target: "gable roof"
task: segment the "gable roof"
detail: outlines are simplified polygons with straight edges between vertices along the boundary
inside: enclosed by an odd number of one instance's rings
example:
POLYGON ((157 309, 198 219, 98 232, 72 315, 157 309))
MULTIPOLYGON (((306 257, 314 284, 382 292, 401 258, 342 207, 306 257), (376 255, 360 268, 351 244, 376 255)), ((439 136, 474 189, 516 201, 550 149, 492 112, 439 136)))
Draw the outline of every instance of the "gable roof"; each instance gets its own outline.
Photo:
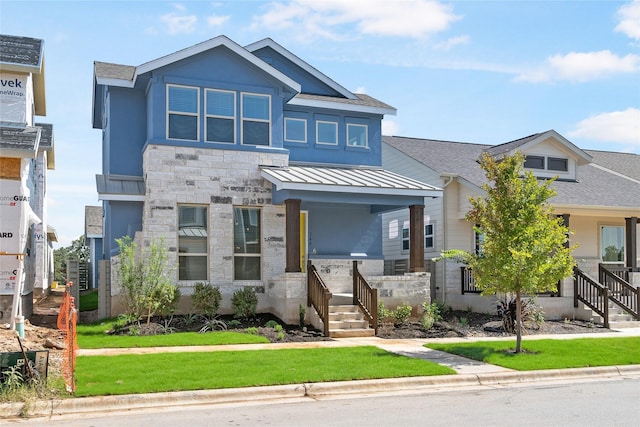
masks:
POLYGON ((355 95, 344 87, 292 53, 270 38, 266 38, 251 44, 245 47, 250 53, 268 47, 304 70, 311 75, 348 99, 356 99, 355 95))
POLYGON ((0 156, 4 157, 25 158, 36 158, 41 136, 41 128, 36 126, 27 126, 24 128, 8 127, 2 126, 0 129, 0 156))
POLYGON ((101 84, 131 88, 135 86, 137 78, 141 75, 212 49, 223 46, 227 48, 233 52, 281 82, 285 86, 289 87, 292 92, 300 93, 300 85, 285 75, 257 57, 224 35, 221 35, 216 37, 170 54, 145 63, 136 67, 100 62, 98 66, 94 66, 95 80, 97 84, 101 84))
POLYGON ((47 151, 47 168, 51 170, 55 169, 55 154, 54 147, 53 128, 53 124, 39 123, 35 123, 35 126, 40 127, 41 133, 38 151, 47 151))
MULTIPOLYGON (((608 208, 640 208, 640 155, 635 154, 588 151, 587 155, 593 159, 592 163, 583 164, 578 166, 580 180, 576 181, 557 181, 553 184, 558 194, 550 201, 557 205, 586 206, 608 208)), ((483 152, 487 152, 496 146, 458 142, 387 136, 383 136, 383 143, 409 156, 442 176, 452 176, 460 178, 479 188, 486 181, 484 172, 477 162, 483 152)), ((536 134, 513 142, 510 149, 520 148, 532 140, 537 139, 540 134, 536 134)))
POLYGON ((505 143, 489 147, 484 151, 495 157, 505 154, 512 154, 517 150, 525 151, 529 147, 533 146, 546 139, 551 138, 555 139, 560 144, 574 154, 577 160, 578 165, 582 165, 591 162, 591 156, 576 146, 553 129, 548 131, 534 134, 529 136, 505 143))

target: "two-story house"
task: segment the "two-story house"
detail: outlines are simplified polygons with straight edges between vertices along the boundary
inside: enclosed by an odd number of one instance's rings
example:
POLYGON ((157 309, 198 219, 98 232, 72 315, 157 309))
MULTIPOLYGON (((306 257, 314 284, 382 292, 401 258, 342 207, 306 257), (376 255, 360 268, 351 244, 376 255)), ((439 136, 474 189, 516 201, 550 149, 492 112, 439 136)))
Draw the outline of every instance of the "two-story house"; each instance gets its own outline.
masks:
MULTIPOLYGON (((307 260, 311 260, 333 294, 351 292, 353 260, 366 277, 381 277, 383 270, 381 212, 407 207, 417 230, 422 228, 424 199, 441 196, 440 189, 383 169, 381 123, 383 116, 396 113, 394 108, 365 94, 354 94, 272 40, 265 39, 243 47, 223 35, 138 66, 94 62, 93 126, 103 132, 102 173, 96 177, 99 199, 103 201, 103 258, 108 261, 119 255, 115 239, 136 233, 143 246, 154 240, 164 242, 175 264, 171 277, 181 286, 185 312, 193 284, 208 281, 222 289, 222 312, 229 309, 232 292, 249 286, 259 294, 258 310, 272 313, 289 323, 298 323, 300 307, 307 307, 307 260)), ((430 295, 425 276, 408 276, 404 285, 397 279, 380 295, 388 299, 426 301, 430 295)), ((111 315, 123 310, 115 278, 110 287, 111 315)), ((416 244, 414 272, 422 272, 422 244, 416 244)), ((419 230, 413 237, 422 242, 419 230)))
POLYGON ((49 124, 37 123, 35 116, 46 116, 44 65, 44 41, 39 39, 6 35, 0 35, 0 251, 0 322, 14 325, 16 316, 30 317, 34 298, 40 296, 48 291, 53 280, 53 255, 52 242, 56 241, 55 230, 47 224, 47 173, 54 168, 53 126, 49 124))
MULTIPOLYGON (((550 130, 498 145, 490 145, 387 136, 383 136, 383 167, 443 188, 443 198, 429 200, 425 205, 425 259, 438 257, 444 249, 460 249, 472 252, 481 249, 482 237, 464 217, 470 208, 469 198, 484 195, 481 187, 487 180, 477 161, 485 151, 496 157, 521 151, 526 157, 524 168, 540 179, 557 178, 553 185, 558 194, 549 201, 571 230, 570 243, 579 245, 573 254, 578 267, 576 278, 568 278, 559 285, 557 293, 541 295, 536 299, 549 318, 579 318, 587 320, 597 315, 584 309, 584 305, 600 304, 599 308, 604 309, 603 287, 607 288, 615 306, 622 305, 621 311, 630 313, 617 319, 640 318, 638 314, 640 278, 638 245, 640 208, 640 156, 636 154, 587 150, 582 150, 557 132, 550 130), (581 301, 589 292, 593 301, 581 301), (627 283, 620 283, 616 277, 627 283)), ((457 309, 471 309, 481 312, 495 312, 495 299, 483 297, 473 285, 473 273, 451 260, 444 260, 430 265, 434 280, 433 297, 457 309)), ((408 256, 409 214, 403 210, 383 214, 383 228, 394 232, 383 233, 388 275, 401 272, 408 256)))

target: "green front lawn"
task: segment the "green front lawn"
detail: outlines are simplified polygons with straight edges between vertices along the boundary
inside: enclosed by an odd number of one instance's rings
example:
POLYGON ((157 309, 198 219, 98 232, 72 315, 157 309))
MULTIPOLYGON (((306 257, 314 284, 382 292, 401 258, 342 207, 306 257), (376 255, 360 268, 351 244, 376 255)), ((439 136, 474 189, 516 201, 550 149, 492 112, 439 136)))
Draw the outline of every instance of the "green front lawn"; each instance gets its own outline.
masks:
POLYGON ((228 331, 206 332, 208 333, 186 332, 158 335, 142 336, 120 335, 110 335, 105 332, 113 328, 117 320, 110 320, 90 325, 77 325, 77 334, 78 346, 83 349, 110 348, 166 347, 170 346, 209 345, 244 344, 269 343, 268 339, 262 336, 228 331))
POLYGON ((198 353, 170 353, 142 355, 96 356, 81 356, 77 358, 75 375, 77 387, 76 396, 87 396, 211 389, 334 381, 454 374, 452 369, 423 360, 400 356, 372 346, 366 347, 233 351, 198 353))
POLYGON ((587 338, 564 340, 545 339, 541 340, 523 340, 522 347, 524 353, 514 354, 515 341, 498 341, 467 343, 433 344, 424 345, 429 348, 459 355, 472 359, 521 371, 547 369, 578 368, 585 367, 640 364, 640 337, 620 338, 587 338))

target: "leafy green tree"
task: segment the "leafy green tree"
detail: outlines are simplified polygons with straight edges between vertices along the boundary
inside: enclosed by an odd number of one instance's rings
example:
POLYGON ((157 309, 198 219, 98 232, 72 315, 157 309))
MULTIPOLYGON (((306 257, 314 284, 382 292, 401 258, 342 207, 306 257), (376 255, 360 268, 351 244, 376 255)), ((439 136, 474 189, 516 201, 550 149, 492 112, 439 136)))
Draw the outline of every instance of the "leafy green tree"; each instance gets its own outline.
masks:
POLYGON ((128 314, 138 319, 147 317, 147 326, 154 315, 167 315, 174 311, 180 297, 180 293, 178 287, 174 285, 166 275, 167 265, 166 248, 160 243, 152 242, 146 251, 142 251, 137 259, 138 248, 129 235, 116 240, 120 250, 120 262, 118 268, 122 290, 126 300, 128 314))
POLYGON ((78 239, 72 241, 71 245, 66 247, 62 247, 54 250, 54 280, 55 280, 61 283, 65 283, 67 274, 67 260, 71 259, 80 261, 81 262, 88 262, 90 255, 90 249, 85 243, 85 236, 81 235, 78 239))
POLYGON ((487 195, 469 198, 472 208, 465 217, 476 225, 477 231, 484 234, 485 238, 481 254, 469 253, 462 254, 458 253, 452 254, 467 262, 474 272, 475 285, 485 295, 500 293, 516 294, 516 353, 521 353, 522 329, 522 295, 557 290, 557 282, 571 275, 575 262, 571 254, 575 247, 567 247, 569 231, 561 219, 553 214, 553 209, 547 201, 557 193, 551 186, 553 179, 539 182, 530 172, 523 173, 524 156, 521 152, 511 156, 504 156, 499 160, 485 153, 479 162, 489 181, 482 186, 487 195))

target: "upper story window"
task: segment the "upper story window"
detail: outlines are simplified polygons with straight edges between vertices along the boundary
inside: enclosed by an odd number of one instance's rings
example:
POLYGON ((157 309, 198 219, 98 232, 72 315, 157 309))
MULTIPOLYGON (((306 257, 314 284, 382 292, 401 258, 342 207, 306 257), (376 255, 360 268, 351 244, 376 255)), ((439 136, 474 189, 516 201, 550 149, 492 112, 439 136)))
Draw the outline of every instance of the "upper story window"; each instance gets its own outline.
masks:
POLYGON ((242 93, 242 143, 246 145, 270 145, 271 99, 269 95, 252 94, 248 93, 242 93))
POLYGON ((353 147, 368 147, 368 130, 366 125, 354 124, 347 124, 347 145, 353 147))
POLYGON ((318 144, 337 145, 338 141, 338 122, 318 121, 316 123, 316 139, 318 144))
POLYGON ((537 155, 527 155, 525 159, 524 167, 531 169, 545 170, 563 172, 568 172, 568 159, 564 158, 550 157, 541 156, 537 155))
POLYGON ((564 158, 560 158, 548 157, 547 160, 547 169, 550 170, 563 172, 567 172, 568 170, 568 159, 564 158))
POLYGON ((545 158, 542 156, 527 155, 525 159, 524 167, 526 168, 533 169, 540 169, 544 170, 545 168, 545 161, 544 163, 545 158))
POLYGON ((195 141, 199 140, 199 88, 173 85, 167 85, 167 135, 169 139, 190 140, 195 141))
POLYGON ((209 89, 205 89, 206 113, 206 141, 212 142, 235 143, 235 115, 236 109, 235 92, 209 89))
POLYGON ((284 137, 285 141, 304 143, 308 142, 307 141, 307 122, 305 119, 291 118, 285 118, 285 123, 284 137))

